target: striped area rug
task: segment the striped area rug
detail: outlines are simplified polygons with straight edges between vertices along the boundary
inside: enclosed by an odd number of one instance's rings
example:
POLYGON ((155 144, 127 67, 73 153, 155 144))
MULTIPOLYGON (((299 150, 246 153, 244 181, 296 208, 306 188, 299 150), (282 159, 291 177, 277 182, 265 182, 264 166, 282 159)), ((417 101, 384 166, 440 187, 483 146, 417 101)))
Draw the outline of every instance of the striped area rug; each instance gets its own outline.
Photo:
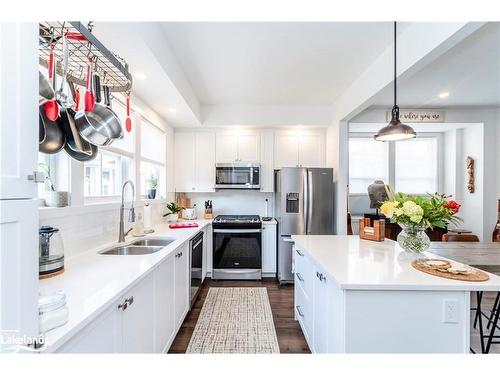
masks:
POLYGON ((190 354, 213 353, 227 353, 250 354, 279 353, 279 348, 270 305, 266 288, 262 287, 256 288, 210 288, 196 325, 188 347, 186 353, 190 354))

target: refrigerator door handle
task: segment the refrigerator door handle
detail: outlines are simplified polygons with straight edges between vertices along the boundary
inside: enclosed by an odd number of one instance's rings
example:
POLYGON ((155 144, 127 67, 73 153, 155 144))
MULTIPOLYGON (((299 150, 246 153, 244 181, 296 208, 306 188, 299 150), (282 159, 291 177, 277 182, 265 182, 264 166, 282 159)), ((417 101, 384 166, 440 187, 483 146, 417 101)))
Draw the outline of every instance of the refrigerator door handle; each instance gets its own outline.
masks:
POLYGON ((307 179, 308 183, 307 187, 308 193, 308 199, 307 218, 307 222, 306 233, 310 233, 310 226, 312 221, 313 207, 313 186, 312 171, 308 169, 307 174, 307 179))
POLYGON ((309 201, 308 180, 308 172, 307 169, 303 175, 303 211, 304 229, 304 233, 307 234, 309 225, 308 220, 309 214, 308 216, 309 201))

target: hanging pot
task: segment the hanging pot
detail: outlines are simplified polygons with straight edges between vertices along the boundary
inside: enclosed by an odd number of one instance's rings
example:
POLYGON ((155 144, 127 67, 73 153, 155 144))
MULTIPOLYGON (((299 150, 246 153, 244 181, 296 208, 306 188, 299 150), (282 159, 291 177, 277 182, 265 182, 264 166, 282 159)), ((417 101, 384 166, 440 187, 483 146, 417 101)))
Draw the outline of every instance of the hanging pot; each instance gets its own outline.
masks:
POLYGON ((64 149, 64 150, 69 156, 78 161, 83 162, 87 162, 92 160, 95 159, 98 153, 98 147, 92 144, 90 144, 91 150, 89 154, 81 152, 75 151, 70 147, 69 148, 69 144, 65 144, 64 149))
MULTIPOLYGON (((80 134, 86 140, 94 145, 103 146, 109 145, 114 139, 123 138, 123 130, 118 116, 107 106, 100 103, 96 103, 93 112, 77 112, 75 116, 75 121, 80 134)), ((107 104, 109 101, 109 90, 105 89, 105 100, 107 104)))
POLYGON ((39 151, 43 153, 49 154, 53 154, 59 152, 64 146, 66 142, 65 136, 57 121, 52 121, 47 118, 44 110, 43 106, 40 106, 39 111, 39 151))

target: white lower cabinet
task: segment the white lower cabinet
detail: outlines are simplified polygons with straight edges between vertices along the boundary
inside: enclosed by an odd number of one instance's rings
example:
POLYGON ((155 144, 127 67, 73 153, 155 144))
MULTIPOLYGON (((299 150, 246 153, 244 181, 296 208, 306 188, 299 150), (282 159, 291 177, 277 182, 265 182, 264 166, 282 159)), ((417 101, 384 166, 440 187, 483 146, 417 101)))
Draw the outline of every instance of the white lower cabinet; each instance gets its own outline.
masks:
POLYGON ((110 306, 67 342, 55 351, 61 353, 152 353, 167 352, 189 309, 189 245, 187 241, 163 260, 156 268, 117 299, 110 306))
POLYGON ((262 227, 262 273, 267 274, 276 274, 276 260, 277 256, 276 251, 277 247, 276 240, 276 225, 270 224, 263 224, 262 227))
POLYGON ((175 250, 175 278, 174 282, 175 290, 175 300, 174 304, 175 308, 175 313, 174 317, 176 326, 180 327, 189 309, 189 293, 190 295, 189 286, 190 282, 189 269, 189 244, 187 243, 175 250))
POLYGON ((300 324, 305 337, 310 349, 314 353, 328 353, 332 351, 330 341, 332 337, 331 317, 333 312, 332 308, 333 290, 328 276, 300 249, 296 249, 296 253, 294 258, 295 264, 295 315, 300 324))
POLYGON ((176 334, 174 317, 175 311, 175 291, 174 287, 175 263, 176 258, 173 253, 168 258, 161 263, 155 272, 155 322, 156 326, 155 333, 155 352, 166 352, 176 334))

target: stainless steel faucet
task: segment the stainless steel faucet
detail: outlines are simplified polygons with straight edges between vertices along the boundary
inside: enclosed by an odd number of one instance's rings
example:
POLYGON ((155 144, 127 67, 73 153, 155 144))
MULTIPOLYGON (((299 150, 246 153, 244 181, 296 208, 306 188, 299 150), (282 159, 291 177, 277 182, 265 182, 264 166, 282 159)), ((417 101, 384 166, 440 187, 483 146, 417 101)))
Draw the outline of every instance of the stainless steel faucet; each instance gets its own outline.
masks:
POLYGON ((118 242, 125 242, 125 237, 132 229, 132 228, 125 232, 124 229, 124 196, 125 188, 129 183, 132 189, 132 194, 131 205, 129 209, 128 218, 128 222, 132 223, 135 222, 135 213, 133 204, 135 195, 135 188, 133 183, 131 180, 127 180, 122 187, 121 199, 120 214, 119 233, 119 237, 118 242))

